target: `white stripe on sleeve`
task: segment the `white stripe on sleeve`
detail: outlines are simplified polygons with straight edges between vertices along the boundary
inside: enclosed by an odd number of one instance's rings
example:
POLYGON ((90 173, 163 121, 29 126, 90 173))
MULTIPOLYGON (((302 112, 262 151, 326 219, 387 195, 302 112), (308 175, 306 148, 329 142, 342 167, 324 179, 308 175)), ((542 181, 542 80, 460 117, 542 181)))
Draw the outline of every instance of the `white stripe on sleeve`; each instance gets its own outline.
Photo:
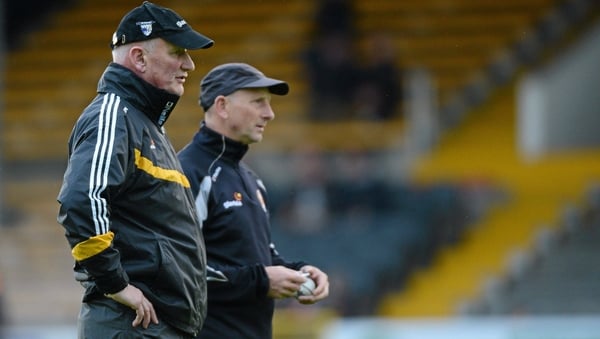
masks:
POLYGON ((106 200, 101 197, 101 193, 106 189, 108 182, 108 175, 110 167, 110 162, 113 149, 116 126, 116 121, 120 98, 111 92, 110 94, 105 94, 98 119, 98 134, 90 171, 89 195, 96 234, 104 234, 108 232, 110 223, 109 224, 108 208, 106 200))

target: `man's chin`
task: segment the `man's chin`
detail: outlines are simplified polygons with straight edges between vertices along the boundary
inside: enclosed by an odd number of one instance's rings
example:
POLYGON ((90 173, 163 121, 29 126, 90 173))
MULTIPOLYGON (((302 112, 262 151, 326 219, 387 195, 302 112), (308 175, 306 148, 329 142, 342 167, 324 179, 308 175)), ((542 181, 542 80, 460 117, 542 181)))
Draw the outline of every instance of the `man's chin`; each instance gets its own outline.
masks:
POLYGON ((182 86, 174 88, 166 91, 170 93, 171 94, 176 95, 181 97, 184 93, 184 87, 182 86))
POLYGON ((251 143, 257 143, 262 141, 263 137, 263 135, 261 134, 257 135, 251 140, 251 143))

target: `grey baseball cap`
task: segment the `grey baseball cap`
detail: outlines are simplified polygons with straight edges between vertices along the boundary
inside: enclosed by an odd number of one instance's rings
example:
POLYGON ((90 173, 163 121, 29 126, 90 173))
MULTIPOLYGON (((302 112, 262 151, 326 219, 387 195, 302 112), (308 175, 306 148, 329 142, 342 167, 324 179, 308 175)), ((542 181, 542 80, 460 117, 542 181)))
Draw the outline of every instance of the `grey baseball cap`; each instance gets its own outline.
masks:
POLYGON ((206 76, 202 79, 199 102, 202 108, 206 111, 213 105, 216 98, 220 95, 226 96, 238 90, 248 88, 267 88, 270 93, 278 95, 286 95, 289 91, 289 85, 283 81, 267 77, 260 71, 254 67, 244 63, 227 63, 218 66, 209 71, 206 76))
POLYGON ((113 35, 110 47, 113 49, 118 46, 135 42, 148 40, 156 38, 161 38, 176 46, 192 50, 208 48, 214 44, 213 40, 196 31, 178 14, 170 9, 156 5, 148 1, 144 1, 141 5, 128 12, 122 19, 113 35))

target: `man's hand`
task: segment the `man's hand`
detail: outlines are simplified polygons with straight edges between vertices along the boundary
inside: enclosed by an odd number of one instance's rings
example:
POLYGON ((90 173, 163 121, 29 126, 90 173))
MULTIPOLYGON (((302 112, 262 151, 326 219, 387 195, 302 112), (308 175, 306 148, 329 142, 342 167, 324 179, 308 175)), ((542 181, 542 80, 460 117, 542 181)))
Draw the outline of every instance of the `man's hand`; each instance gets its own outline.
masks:
POLYGON ((298 301, 303 304, 313 304, 329 296, 329 285, 328 276, 318 268, 310 265, 307 265, 303 267, 302 266, 301 271, 309 274, 309 277, 315 281, 316 285, 313 295, 303 296, 298 297, 298 301))
POLYGON ((264 268, 269 278, 269 287, 268 296, 272 298, 279 299, 283 298, 294 297, 302 284, 306 279, 300 272, 281 266, 268 266, 264 268))
POLYGON ((141 324, 144 328, 148 328, 150 321, 158 325, 158 319, 156 313, 152 304, 143 294, 141 290, 132 285, 127 285, 124 289, 114 294, 108 295, 106 296, 135 310, 136 314, 136 317, 132 323, 133 328, 141 324))

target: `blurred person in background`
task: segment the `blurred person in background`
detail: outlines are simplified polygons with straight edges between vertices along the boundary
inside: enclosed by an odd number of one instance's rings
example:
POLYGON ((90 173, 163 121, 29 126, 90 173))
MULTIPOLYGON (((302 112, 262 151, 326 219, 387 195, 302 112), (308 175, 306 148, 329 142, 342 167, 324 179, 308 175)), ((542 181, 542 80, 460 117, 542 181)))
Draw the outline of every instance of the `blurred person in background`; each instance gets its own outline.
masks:
POLYGON ((388 120, 399 116, 403 92, 401 79, 402 71, 397 63, 397 56, 393 39, 385 32, 374 32, 361 36, 355 27, 356 13, 351 0, 323 0, 316 11, 309 47, 302 54, 306 78, 309 85, 309 102, 308 113, 311 120, 328 121, 335 121, 351 119, 370 120, 388 120))
POLYGON ((354 88, 359 76, 359 71, 354 49, 354 42, 356 38, 356 29, 355 25, 356 13, 351 0, 321 0, 318 5, 313 21, 312 32, 308 48, 302 53, 302 58, 309 88, 309 96, 308 115, 312 120, 327 121, 343 120, 352 117, 352 97, 354 88))
POLYGON ((353 92, 360 75, 359 68, 355 57, 353 41, 348 36, 338 32, 330 32, 317 38, 303 56, 309 88, 309 104, 308 113, 311 120, 320 121, 338 121, 347 119, 352 117, 353 92))
POLYGON ((317 37, 321 35, 333 32, 339 32, 350 37, 354 37, 356 34, 356 18, 357 14, 353 4, 353 0, 320 0, 318 2, 313 21, 313 36, 317 37))
POLYGON ((403 95, 402 78, 402 71, 396 62, 398 57, 396 53, 393 41, 389 35, 382 32, 369 34, 365 40, 365 44, 359 68, 359 74, 356 83, 357 85, 353 96, 354 100, 353 112, 357 118, 365 120, 386 120, 395 118, 401 115, 400 108, 403 95))
POLYGON ((78 324, 78 338, 191 338, 199 332, 206 314, 206 293, 205 254, 202 235, 189 183, 182 171, 176 154, 164 130, 164 125, 184 91, 185 78, 196 67, 187 50, 209 48, 213 41, 192 29, 180 15, 166 8, 145 1, 121 19, 111 43, 113 61, 108 65, 98 84, 97 95, 76 122, 68 143, 68 164, 58 198, 60 205, 58 221, 63 227, 75 261, 75 277, 85 289, 78 324))
POLYGON ((301 261, 287 261, 279 254, 271 240, 270 216, 267 192, 262 180, 242 161, 251 144, 261 141, 267 124, 276 117, 270 105, 272 94, 285 95, 290 90, 286 82, 266 77, 263 73, 248 64, 240 63, 228 63, 213 68, 201 81, 200 103, 205 113, 199 130, 188 144, 178 154, 185 173, 191 184, 206 244, 207 262, 208 314, 199 338, 248 338, 267 339, 272 337, 272 321, 276 299, 296 297, 301 304, 312 304, 326 298, 329 293, 328 276, 318 268, 301 261), (313 295, 297 296, 300 287, 306 280, 302 273, 306 274, 317 283, 313 295))

